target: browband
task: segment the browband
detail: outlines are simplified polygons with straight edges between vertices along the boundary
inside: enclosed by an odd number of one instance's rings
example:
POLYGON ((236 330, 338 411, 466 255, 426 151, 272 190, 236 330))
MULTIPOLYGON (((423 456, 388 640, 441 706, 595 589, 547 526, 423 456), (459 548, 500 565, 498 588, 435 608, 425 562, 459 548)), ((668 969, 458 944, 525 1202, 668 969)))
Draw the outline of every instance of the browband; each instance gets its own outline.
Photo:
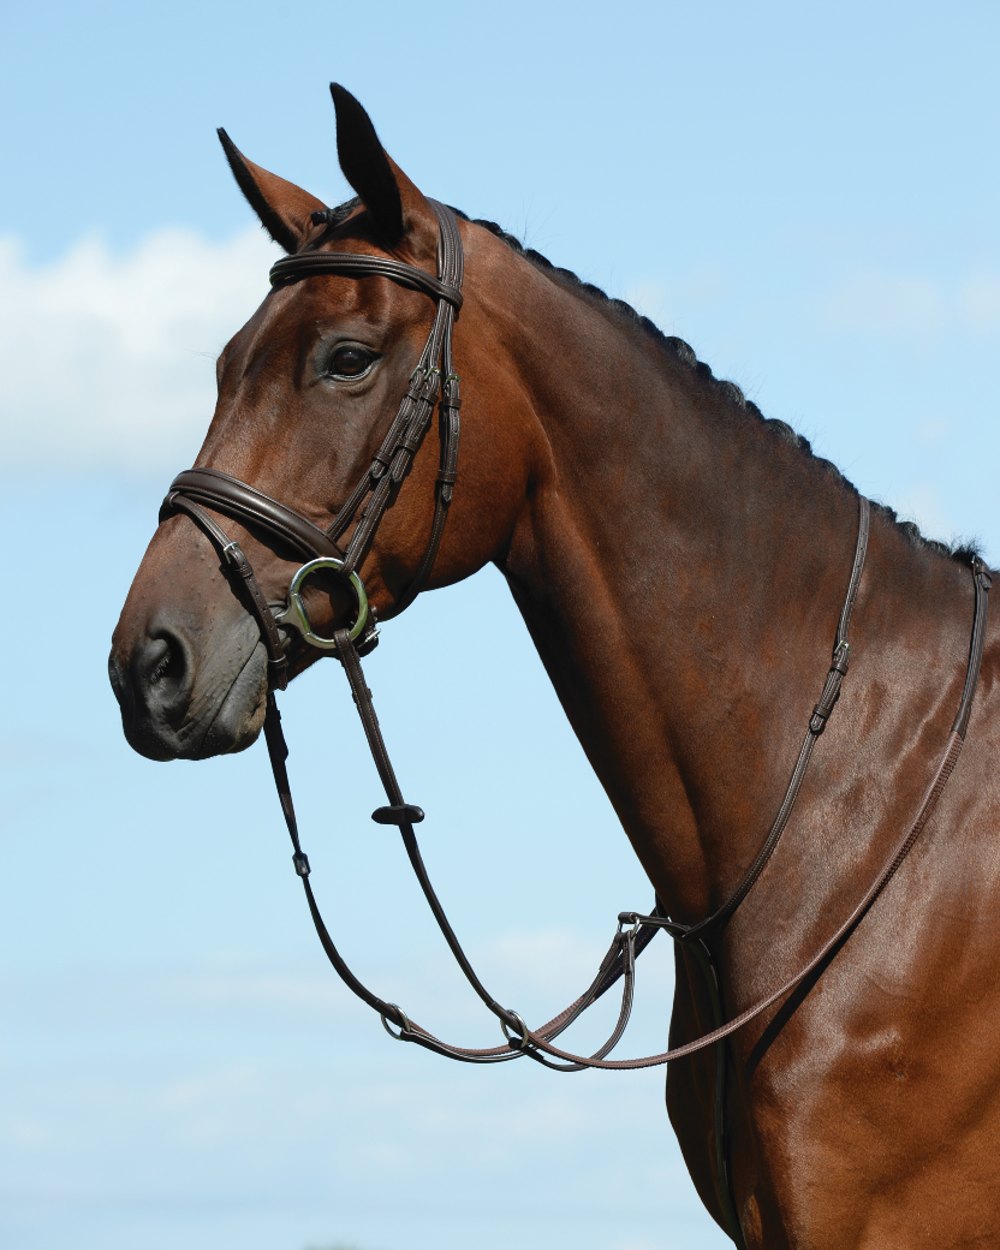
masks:
POLYGON ((318 274, 327 273, 353 277, 382 276, 450 304, 456 312, 461 308, 463 300, 461 291, 456 287, 419 268, 386 257, 356 253, 332 252, 310 252, 287 256, 276 261, 269 271, 271 286, 279 286, 318 274))

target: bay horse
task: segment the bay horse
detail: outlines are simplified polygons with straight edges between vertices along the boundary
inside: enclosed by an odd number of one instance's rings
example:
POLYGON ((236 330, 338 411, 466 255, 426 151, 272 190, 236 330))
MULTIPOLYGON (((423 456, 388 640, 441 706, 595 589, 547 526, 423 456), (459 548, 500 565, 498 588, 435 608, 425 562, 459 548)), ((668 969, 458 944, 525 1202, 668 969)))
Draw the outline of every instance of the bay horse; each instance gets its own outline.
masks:
MULTIPOLYGON (((386 622, 421 590, 447 586, 493 561, 503 573, 564 708, 657 894, 657 911, 645 921, 704 936, 677 944, 671 1043, 699 1037, 724 1017, 742 1027, 669 1067, 666 1105, 694 1183, 708 1211, 738 1244, 754 1250, 995 1246, 1000 1195, 1000 949, 996 685, 1000 650, 984 615, 990 575, 971 551, 950 551, 872 505, 784 424, 766 420, 733 384, 715 379, 687 345, 487 224, 430 201, 385 153, 366 112, 343 88, 334 87, 340 164, 357 197, 336 209, 249 161, 219 132, 238 186, 287 256, 274 267, 271 293, 218 359, 218 405, 194 469, 177 478, 113 635, 110 671, 129 744, 151 759, 202 758, 247 748, 266 726, 274 690, 332 649, 349 667, 372 641, 367 605, 386 622), (427 418, 440 393, 440 422, 427 418)), ((389 788, 383 819, 406 826, 420 816, 389 788)))

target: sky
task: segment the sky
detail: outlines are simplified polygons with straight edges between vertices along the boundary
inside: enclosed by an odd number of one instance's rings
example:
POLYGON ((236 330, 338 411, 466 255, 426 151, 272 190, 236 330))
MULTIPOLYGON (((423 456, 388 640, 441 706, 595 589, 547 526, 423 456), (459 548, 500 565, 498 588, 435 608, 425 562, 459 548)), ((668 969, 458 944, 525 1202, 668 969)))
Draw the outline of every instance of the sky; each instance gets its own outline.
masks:
MULTIPOLYGON (((303 908, 262 749, 200 764, 150 764, 127 749, 104 669, 111 632, 171 476, 192 461, 212 410, 215 354, 264 295, 274 253, 233 185, 213 132, 223 124, 249 157, 334 203, 349 193, 337 168, 329 81, 341 81, 365 103, 388 150, 425 192, 503 225, 556 262, 641 308, 773 416, 791 423, 865 492, 917 520, 932 538, 977 538, 996 563, 1000 533, 992 475, 999 435, 994 363, 1000 341, 997 7, 987 3, 655 4, 323 4, 289 12, 260 4, 0 3, 0 100, 7 189, 0 218, 0 516, 8 592, 0 894, 0 1243, 8 1250, 174 1250, 333 1250, 453 1250, 572 1245, 578 1250, 717 1250, 728 1243, 697 1203, 665 1115, 661 1073, 556 1075, 526 1063, 472 1070, 392 1042, 328 971, 303 908)), ((384 636, 367 669, 404 790, 429 812, 420 839, 447 908, 496 992, 529 1019, 547 1019, 586 983, 622 908, 646 907, 651 891, 563 718, 500 576, 489 569, 460 586, 422 597, 384 636), (444 709, 432 675, 444 655, 455 673, 444 709)), ((463 1043, 492 1045, 495 1031, 463 991, 405 873, 401 848, 367 819, 380 797, 339 670, 317 666, 282 701, 304 836, 327 917, 376 989, 463 1043)), ((640 1008, 629 1054, 663 1047, 670 1004, 670 952, 652 948, 640 971, 640 1008)))

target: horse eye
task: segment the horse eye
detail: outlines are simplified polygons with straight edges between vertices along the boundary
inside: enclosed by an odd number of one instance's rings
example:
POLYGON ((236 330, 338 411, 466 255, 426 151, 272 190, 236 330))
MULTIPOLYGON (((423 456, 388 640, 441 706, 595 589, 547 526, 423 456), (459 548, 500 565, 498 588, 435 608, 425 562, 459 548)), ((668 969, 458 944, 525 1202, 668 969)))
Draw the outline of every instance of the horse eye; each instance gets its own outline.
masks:
POLYGON ((327 371, 333 378, 356 379, 365 375, 371 367, 375 360, 374 354, 357 345, 341 345, 335 349, 329 360, 327 371))

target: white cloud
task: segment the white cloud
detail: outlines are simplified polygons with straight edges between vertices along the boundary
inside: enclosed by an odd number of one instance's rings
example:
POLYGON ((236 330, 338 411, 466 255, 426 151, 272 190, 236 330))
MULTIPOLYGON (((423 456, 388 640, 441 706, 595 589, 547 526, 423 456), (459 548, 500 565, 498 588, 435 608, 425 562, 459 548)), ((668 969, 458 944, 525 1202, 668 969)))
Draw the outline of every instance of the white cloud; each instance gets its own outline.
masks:
POLYGON ((949 511, 941 491, 932 484, 924 482, 914 484, 900 493, 892 503, 901 520, 914 520, 924 535, 946 541, 954 541, 958 536, 958 529, 949 511))
POLYGON ((0 238, 0 403, 4 468, 18 470, 110 467, 171 473, 195 456, 214 407, 214 360, 220 348, 256 307, 267 291, 267 269, 278 254, 259 229, 252 228, 226 241, 214 244, 189 231, 161 228, 124 255, 115 256, 99 238, 82 239, 60 258, 39 267, 28 264, 14 239, 0 238))
POLYGON ((927 447, 937 447, 944 443, 949 436, 952 428, 949 422, 939 417, 927 417, 917 424, 914 433, 917 443, 927 447))
POLYGON ((528 984, 533 988, 563 992, 580 982, 580 990, 594 976, 605 949, 591 939, 584 939, 577 934, 564 929, 548 929, 511 931, 494 940, 484 954, 495 974, 518 984, 528 984))
POLYGON ((993 274, 980 274, 970 276, 963 280, 957 291, 957 300, 962 319, 967 328, 974 332, 989 333, 1000 330, 1000 276, 993 274))
POLYGON ((208 1071, 185 1075, 172 1080, 161 1092, 162 1102, 169 1107, 184 1108, 195 1106, 230 1104, 238 1105, 260 1089, 262 1082, 260 1070, 252 1064, 240 1063, 232 1065, 220 1065, 208 1071))
POLYGON ((838 285, 825 301, 825 313, 832 324, 881 336, 924 337, 938 332, 947 320, 946 301, 942 292, 928 279, 917 276, 887 274, 871 271, 853 275, 838 285))
POLYGON ((653 278, 646 277, 638 280, 628 287, 624 294, 625 301, 630 304, 640 313, 648 317, 659 325, 670 322, 674 310, 671 306, 666 286, 663 282, 653 278))
POLYGON ((970 274, 951 283, 937 282, 926 276, 865 270, 845 278, 822 301, 823 314, 829 324, 880 337, 924 340, 950 328, 978 336, 994 335, 1000 330, 1000 275, 993 273, 970 274))
POLYGON ((623 298, 640 313, 648 317, 665 332, 669 332, 695 310, 718 304, 725 297, 725 281, 722 271, 715 267, 706 267, 677 278, 669 287, 661 279, 647 275, 638 278, 626 288, 623 298))

